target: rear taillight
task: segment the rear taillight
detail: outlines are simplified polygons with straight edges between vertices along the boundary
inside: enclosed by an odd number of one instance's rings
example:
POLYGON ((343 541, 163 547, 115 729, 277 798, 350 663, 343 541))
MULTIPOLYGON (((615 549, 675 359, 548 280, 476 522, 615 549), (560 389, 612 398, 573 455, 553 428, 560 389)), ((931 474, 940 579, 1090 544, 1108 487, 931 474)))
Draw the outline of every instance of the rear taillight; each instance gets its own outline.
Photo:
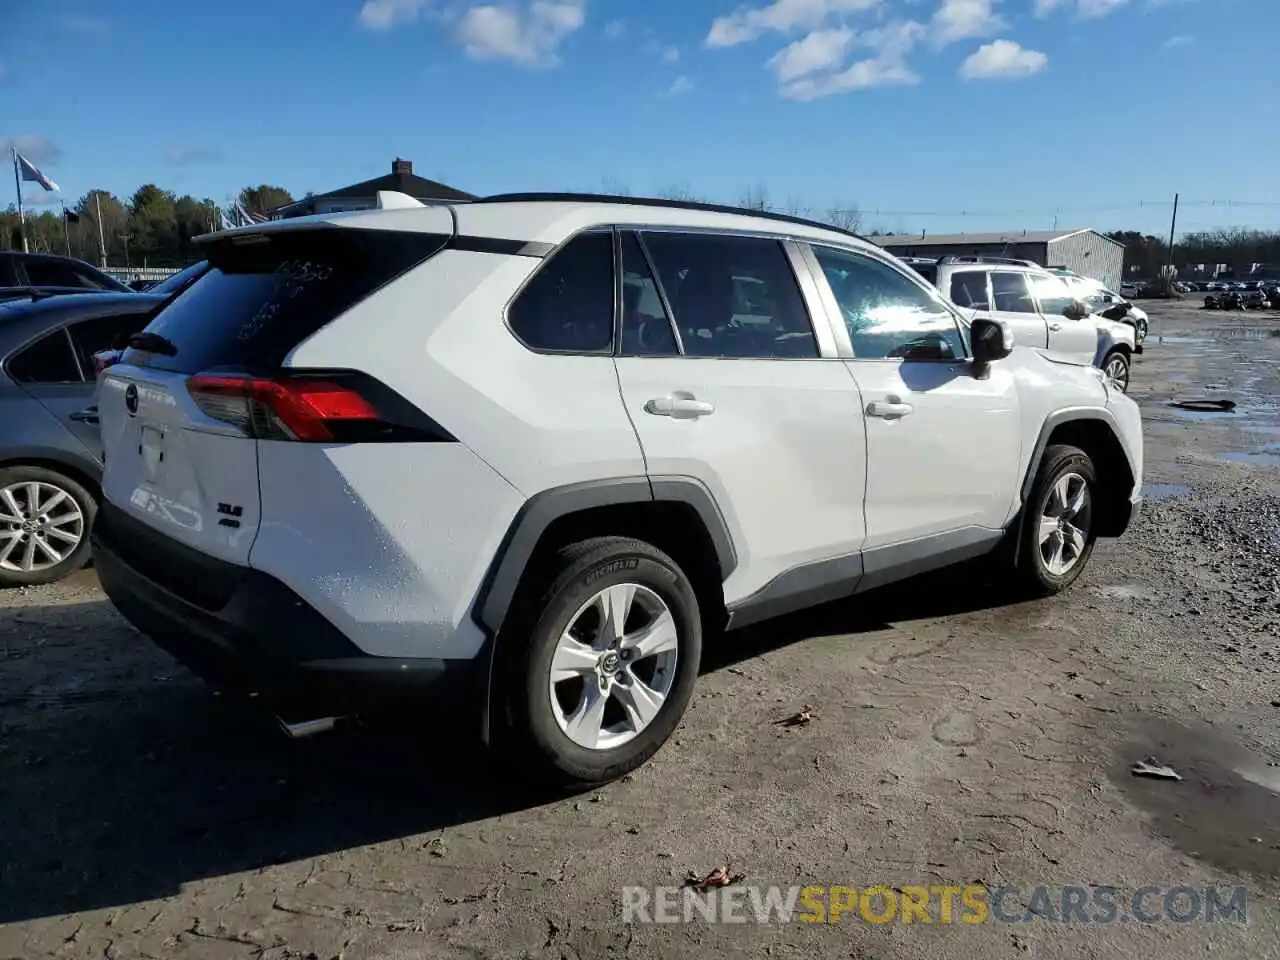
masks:
POLYGON ((452 440, 446 432, 390 390, 367 377, 341 373, 329 375, 295 375, 268 378, 204 372, 187 380, 187 390, 205 415, 241 428, 247 435, 259 439, 310 442, 375 442, 452 440))

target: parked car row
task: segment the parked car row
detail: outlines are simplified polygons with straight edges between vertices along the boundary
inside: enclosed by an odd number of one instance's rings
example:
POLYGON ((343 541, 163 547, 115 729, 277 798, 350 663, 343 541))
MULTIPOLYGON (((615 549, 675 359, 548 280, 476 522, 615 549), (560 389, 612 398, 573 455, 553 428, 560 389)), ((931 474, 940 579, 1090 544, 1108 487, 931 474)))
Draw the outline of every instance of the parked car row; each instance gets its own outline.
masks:
POLYGON ((1262 286, 1257 288, 1241 290, 1234 288, 1221 290, 1210 293, 1205 297, 1203 305, 1205 309, 1238 310, 1261 309, 1280 309, 1280 284, 1273 286, 1262 286))

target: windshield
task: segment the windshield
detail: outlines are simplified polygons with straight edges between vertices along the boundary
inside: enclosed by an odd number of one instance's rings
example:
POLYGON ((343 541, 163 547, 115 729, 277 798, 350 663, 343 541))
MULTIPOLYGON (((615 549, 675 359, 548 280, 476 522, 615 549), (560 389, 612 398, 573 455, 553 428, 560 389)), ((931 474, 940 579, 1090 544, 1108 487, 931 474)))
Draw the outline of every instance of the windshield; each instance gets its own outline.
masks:
POLYGON ((206 260, 186 268, 172 275, 149 289, 148 293, 166 296, 170 295, 180 290, 206 270, 208 265, 206 260))

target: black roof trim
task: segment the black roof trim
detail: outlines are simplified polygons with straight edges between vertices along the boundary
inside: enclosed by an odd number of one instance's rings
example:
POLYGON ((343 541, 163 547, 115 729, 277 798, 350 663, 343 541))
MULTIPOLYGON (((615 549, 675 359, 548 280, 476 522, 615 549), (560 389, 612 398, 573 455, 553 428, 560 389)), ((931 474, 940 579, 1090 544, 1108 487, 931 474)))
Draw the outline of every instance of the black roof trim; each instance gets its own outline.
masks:
POLYGON ((869 243, 868 238, 848 230, 826 223, 782 213, 733 206, 686 200, 572 192, 550 193, 529 192, 500 194, 475 198, 477 203, 498 202, 585 202, 647 206, 754 217, 818 229, 844 235, 869 243))

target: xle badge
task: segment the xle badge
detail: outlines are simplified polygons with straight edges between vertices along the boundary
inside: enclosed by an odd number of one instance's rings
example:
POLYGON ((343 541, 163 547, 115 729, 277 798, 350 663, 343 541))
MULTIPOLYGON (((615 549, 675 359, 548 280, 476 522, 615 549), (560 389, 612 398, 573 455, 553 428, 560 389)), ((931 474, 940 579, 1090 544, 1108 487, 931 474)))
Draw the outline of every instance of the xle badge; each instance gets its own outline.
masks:
POLYGON ((217 505, 217 511, 221 518, 218 522, 219 526, 237 529, 241 526, 240 519, 232 519, 242 517, 243 511, 243 507, 239 505, 235 505, 219 502, 217 505))

